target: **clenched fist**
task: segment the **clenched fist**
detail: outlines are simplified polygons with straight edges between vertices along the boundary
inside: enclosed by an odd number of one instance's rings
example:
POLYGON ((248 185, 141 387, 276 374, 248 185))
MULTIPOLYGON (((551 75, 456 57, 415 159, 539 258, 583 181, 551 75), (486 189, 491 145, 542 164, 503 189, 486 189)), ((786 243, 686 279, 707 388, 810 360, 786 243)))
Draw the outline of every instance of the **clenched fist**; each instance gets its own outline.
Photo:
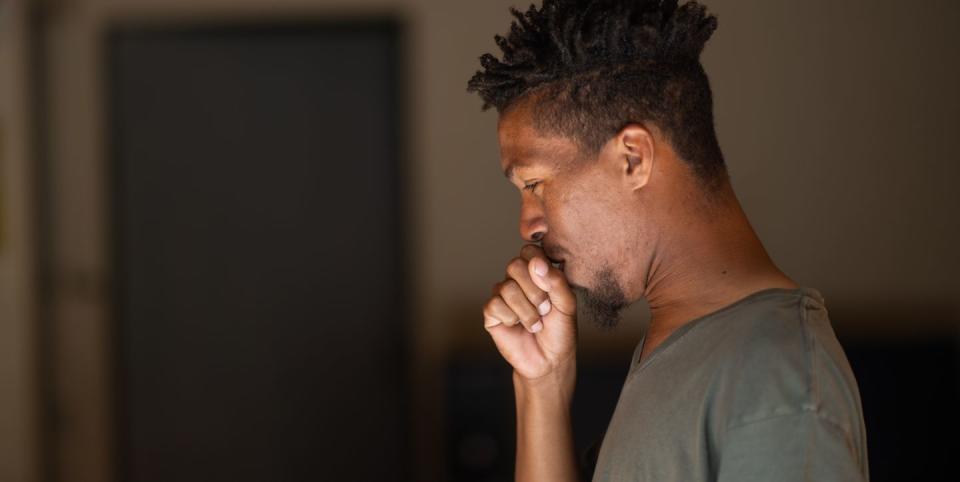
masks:
POLYGON ((513 366, 516 375, 527 381, 542 379, 549 376, 567 379, 572 376, 575 360, 577 330, 576 321, 576 299, 562 271, 552 266, 541 248, 533 244, 522 247, 519 257, 512 259, 507 266, 506 279, 494 285, 492 296, 483 309, 485 329, 489 332, 502 356, 513 366))

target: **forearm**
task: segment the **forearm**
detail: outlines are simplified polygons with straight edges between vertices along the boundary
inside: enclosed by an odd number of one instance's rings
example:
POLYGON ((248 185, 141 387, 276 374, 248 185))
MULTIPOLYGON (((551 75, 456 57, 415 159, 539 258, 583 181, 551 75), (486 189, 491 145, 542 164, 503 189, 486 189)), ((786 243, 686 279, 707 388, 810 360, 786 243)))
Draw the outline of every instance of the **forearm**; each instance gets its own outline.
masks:
POLYGON ((574 448, 570 409, 573 392, 574 367, 571 365, 567 375, 557 382, 540 380, 536 383, 529 383, 514 373, 517 416, 517 437, 516 482, 574 482, 578 480, 578 472, 574 448))

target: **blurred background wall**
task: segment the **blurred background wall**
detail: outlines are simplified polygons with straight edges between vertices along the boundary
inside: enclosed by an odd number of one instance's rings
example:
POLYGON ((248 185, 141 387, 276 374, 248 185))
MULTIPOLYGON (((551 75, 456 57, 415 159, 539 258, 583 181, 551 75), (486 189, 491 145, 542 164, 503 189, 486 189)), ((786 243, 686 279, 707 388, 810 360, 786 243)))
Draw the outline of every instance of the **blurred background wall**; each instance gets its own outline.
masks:
MULTIPOLYGON (((407 309, 406 348, 409 479, 414 480, 499 480, 512 457, 509 436, 512 420, 508 379, 481 325, 479 309, 519 246, 517 194, 498 170, 494 112, 480 113, 480 100, 464 91, 466 81, 478 67, 477 56, 494 49, 493 34, 507 31, 511 1, 387 0, 8 0, 0 3, 0 170, 0 480, 117 481, 117 455, 125 449, 117 439, 116 372, 114 225, 111 189, 106 36, 111 29, 334 23, 390 18, 399 26, 402 160, 407 309), (509 438, 460 437, 458 430, 471 431, 471 420, 500 421, 509 438), (463 404, 493 392, 490 403, 463 404)), ((956 446, 956 414, 941 413, 956 399, 960 321, 960 216, 960 139, 960 54, 960 3, 932 0, 911 7, 891 0, 813 1, 705 0, 721 24, 702 56, 714 90, 717 129, 738 194, 771 255, 794 280, 821 290, 864 391, 874 480, 902 480, 894 454, 940 469, 956 446)), ((583 328, 580 398, 595 391, 599 400, 580 404, 601 427, 618 388, 617 367, 624 366, 646 320, 641 305, 615 333, 583 328), (584 387, 592 366, 605 383, 584 387)))
POLYGON ((0 480, 37 480, 37 452, 40 429, 38 421, 39 406, 35 336, 36 320, 34 305, 35 295, 34 242, 32 217, 34 213, 31 154, 29 135, 32 117, 29 110, 30 84, 27 73, 29 47, 25 4, 2 2, 0 6, 0 435, 0 480))

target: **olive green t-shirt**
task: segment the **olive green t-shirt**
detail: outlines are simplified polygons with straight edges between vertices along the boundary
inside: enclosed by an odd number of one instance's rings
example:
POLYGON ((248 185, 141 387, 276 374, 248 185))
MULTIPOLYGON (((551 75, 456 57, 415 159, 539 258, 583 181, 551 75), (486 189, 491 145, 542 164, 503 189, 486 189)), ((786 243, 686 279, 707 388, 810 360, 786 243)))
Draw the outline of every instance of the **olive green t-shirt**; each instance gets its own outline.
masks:
POLYGON ((602 443, 593 478, 594 482, 620 481, 683 482, 708 481, 750 482, 755 481, 868 481, 866 437, 858 388, 852 371, 831 326, 821 293, 811 288, 775 289, 759 291, 733 304, 681 326, 639 364, 642 339, 636 350, 614 413, 602 443))

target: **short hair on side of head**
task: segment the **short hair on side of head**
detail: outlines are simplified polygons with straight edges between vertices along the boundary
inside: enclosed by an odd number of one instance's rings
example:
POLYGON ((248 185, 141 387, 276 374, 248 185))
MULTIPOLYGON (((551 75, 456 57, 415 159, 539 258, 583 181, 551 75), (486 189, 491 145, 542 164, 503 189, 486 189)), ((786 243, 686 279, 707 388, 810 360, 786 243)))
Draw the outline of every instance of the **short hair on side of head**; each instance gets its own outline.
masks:
POLYGON ((727 172, 714 127, 711 88, 699 58, 705 44, 717 27, 716 17, 694 0, 678 5, 678 0, 544 0, 541 9, 532 4, 526 12, 510 9, 515 18, 507 36, 495 35, 495 41, 502 51, 500 58, 488 53, 480 57, 481 69, 469 80, 467 90, 478 93, 484 101, 483 110, 493 107, 502 115, 512 107, 530 101, 536 127, 542 131, 573 138, 584 152, 593 154, 628 124, 656 125, 705 186, 717 189, 726 178, 727 172))

